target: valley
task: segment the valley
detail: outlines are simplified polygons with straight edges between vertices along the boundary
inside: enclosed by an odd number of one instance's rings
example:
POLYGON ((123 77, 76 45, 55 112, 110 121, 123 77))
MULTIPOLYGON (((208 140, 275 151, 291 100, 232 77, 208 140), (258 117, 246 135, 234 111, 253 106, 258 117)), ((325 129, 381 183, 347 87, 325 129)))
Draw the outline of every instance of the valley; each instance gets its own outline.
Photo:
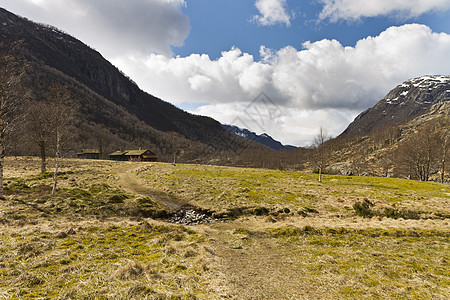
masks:
POLYGON ((97 160, 62 160, 58 193, 50 195, 52 175, 40 174, 40 161, 30 156, 6 159, 6 199, 0 201, 0 296, 7 299, 55 298, 72 299, 285 299, 423 298, 444 299, 450 295, 450 274, 448 270, 450 226, 450 186, 443 184, 386 178, 325 175, 322 183, 318 183, 316 174, 276 170, 177 164, 117 162, 97 160), (169 222, 172 212, 188 205, 192 209, 200 209, 215 221, 196 225, 185 225, 169 222), (355 208, 355 203, 373 202, 373 216, 360 217, 355 208), (398 214, 386 215, 394 209, 398 214))
MULTIPOLYGON (((244 111, 247 117, 263 125, 270 118, 288 133, 312 136, 312 130, 320 132, 307 147, 286 146, 265 133, 260 134, 232 125, 223 125, 211 117, 195 115, 141 90, 136 83, 90 46, 55 27, 31 21, 0 8, 0 97, 0 165, 4 195, 0 199, 0 299, 450 299, 450 163, 450 75, 424 75, 406 80, 403 73, 385 81, 402 78, 384 98, 358 115, 339 136, 332 138, 324 127, 312 128, 313 115, 328 123, 330 107, 339 115, 361 102, 373 104, 368 91, 376 91, 366 79, 362 95, 353 74, 344 81, 316 82, 329 73, 322 70, 315 76, 300 81, 296 76, 321 63, 296 64, 285 61, 294 76, 258 78, 259 71, 267 75, 279 62, 275 57, 284 53, 260 47, 261 62, 233 47, 225 59, 211 60, 208 55, 169 58, 173 62, 185 59, 179 73, 196 57, 212 63, 204 75, 197 66, 187 80, 174 81, 172 90, 186 84, 194 92, 204 92, 220 81, 220 72, 210 72, 218 61, 234 74, 219 86, 231 91, 242 84, 246 97, 226 100, 212 99, 242 106, 258 83, 289 85, 286 90, 268 89, 278 93, 273 103, 304 114, 302 120, 254 101, 255 109, 244 111), (230 53, 235 52, 240 64, 258 67, 234 71, 230 53), (58 184, 52 194, 53 172, 57 165, 58 184), (105 160, 115 151, 119 160, 144 160, 148 162, 105 160), (96 159, 74 159, 80 153, 95 155, 96 159), (351 106, 344 93, 352 94, 351 106)), ((298 60, 324 41, 304 44, 305 49, 292 54, 298 60)), ((380 68, 377 78, 391 73, 380 68)), ((349 53, 352 47, 338 47, 349 53)))

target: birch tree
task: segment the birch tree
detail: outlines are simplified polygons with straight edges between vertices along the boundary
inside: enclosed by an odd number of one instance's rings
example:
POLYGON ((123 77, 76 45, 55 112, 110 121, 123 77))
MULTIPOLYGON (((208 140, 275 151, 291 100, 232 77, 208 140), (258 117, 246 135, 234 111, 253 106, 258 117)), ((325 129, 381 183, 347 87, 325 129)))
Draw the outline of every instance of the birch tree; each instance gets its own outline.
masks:
POLYGON ((431 175, 436 168, 436 164, 438 160, 440 148, 435 130, 435 126, 432 124, 415 133, 402 142, 399 146, 397 150, 400 165, 406 170, 408 170, 410 178, 415 178, 421 181, 428 181, 431 175))
POLYGON ((26 124, 25 128, 27 133, 27 137, 30 139, 31 143, 35 144, 38 148, 41 161, 41 172, 43 173, 47 171, 47 162, 48 151, 51 144, 53 144, 54 137, 54 133, 53 118, 52 113, 53 107, 46 101, 34 101, 28 105, 26 112, 27 117, 26 124))
POLYGON ((323 171, 326 166, 327 162, 328 151, 326 143, 331 137, 326 131, 323 127, 320 127, 319 132, 315 137, 313 142, 312 151, 312 160, 318 169, 319 175, 319 182, 322 182, 322 175, 323 171))
POLYGON ((440 179, 441 183, 445 183, 445 176, 447 160, 447 156, 449 155, 450 137, 450 121, 448 117, 447 115, 443 122, 444 124, 443 128, 440 134, 441 153, 440 166, 440 179))
POLYGON ((25 64, 15 56, 15 52, 21 42, 2 42, 0 45, 0 199, 4 199, 3 180, 5 149, 5 144, 8 132, 11 130, 14 124, 14 119, 18 116, 17 112, 19 105, 22 100, 20 96, 19 87, 20 81, 25 71, 25 64))
POLYGON ((50 113, 52 117, 52 121, 51 122, 53 127, 55 138, 55 168, 54 172, 52 194, 56 194, 57 182, 57 175, 59 167, 63 142, 66 137, 67 131, 74 119, 75 104, 72 100, 67 86, 57 83, 50 86, 48 99, 51 109, 50 113))

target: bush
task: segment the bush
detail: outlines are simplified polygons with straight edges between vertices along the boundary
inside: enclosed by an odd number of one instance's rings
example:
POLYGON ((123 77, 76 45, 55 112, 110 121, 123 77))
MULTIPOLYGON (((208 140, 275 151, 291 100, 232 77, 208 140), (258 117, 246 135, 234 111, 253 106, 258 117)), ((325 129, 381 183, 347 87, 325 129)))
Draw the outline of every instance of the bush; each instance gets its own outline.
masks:
POLYGON ((396 219, 400 218, 407 219, 416 219, 416 220, 420 219, 420 215, 417 211, 404 209, 400 210, 394 207, 387 207, 385 208, 384 209, 384 216, 390 218, 396 219))
POLYGON ((353 207, 357 215, 363 217, 368 218, 373 217, 375 213, 373 212, 371 208, 374 206, 374 203, 367 199, 363 199, 365 200, 362 203, 358 202, 354 203, 353 207))
POLYGON ((368 200, 369 199, 364 199, 363 203, 356 202, 353 207, 357 215, 362 217, 369 218, 374 216, 385 217, 395 219, 403 218, 404 219, 416 219, 416 220, 420 219, 420 215, 417 211, 406 209, 399 209, 395 207, 386 207, 382 210, 378 210, 372 209, 374 207, 374 203, 368 200))

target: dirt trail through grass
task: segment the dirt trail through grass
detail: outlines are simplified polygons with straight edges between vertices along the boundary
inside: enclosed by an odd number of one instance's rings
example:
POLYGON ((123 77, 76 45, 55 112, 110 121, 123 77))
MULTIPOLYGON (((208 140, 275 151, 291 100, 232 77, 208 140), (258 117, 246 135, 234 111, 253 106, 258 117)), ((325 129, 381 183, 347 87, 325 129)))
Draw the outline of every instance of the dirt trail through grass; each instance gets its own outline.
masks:
POLYGON ((143 196, 144 197, 148 197, 162 205, 170 213, 174 213, 180 210, 185 206, 189 204, 188 203, 172 195, 167 194, 159 191, 154 190, 144 182, 136 176, 136 172, 143 168, 142 167, 136 168, 136 164, 131 164, 127 165, 120 165, 115 171, 118 177, 118 184, 125 190, 131 193, 143 196))
POLYGON ((287 249, 282 248, 274 239, 255 239, 237 235, 225 228, 230 228, 234 225, 222 225, 216 226, 210 233, 213 238, 210 245, 214 252, 215 256, 211 261, 211 265, 214 270, 210 279, 211 284, 213 288, 217 293, 218 299, 298 299, 305 290, 299 290, 299 274, 297 269, 291 256, 287 254, 287 249))
MULTIPOLYGON (((289 259, 274 241, 264 240, 266 241, 255 240, 246 245, 246 237, 234 235, 232 229, 237 225, 230 223, 218 223, 205 229, 213 242, 209 246, 214 254, 211 258, 210 265, 214 270, 211 274, 210 282, 212 289, 216 291, 217 298, 248 299, 272 299, 279 298, 282 294, 284 299, 298 295, 297 293, 292 294, 297 284, 296 280, 286 280, 286 278, 294 278, 296 274, 293 270, 289 259)), ((178 211, 188 204, 180 199, 151 189, 135 174, 141 169, 131 165, 129 166, 122 166, 117 170, 118 182, 122 188, 131 193, 151 198, 161 204, 172 212, 178 211)))
POLYGON ((63 161, 59 192, 55 195, 50 194, 51 174, 39 174, 40 164, 38 159, 9 159, 6 183, 7 198, 0 202, 0 297, 15 299, 55 298, 68 299, 406 299, 450 299, 449 204, 449 186, 392 179, 348 177, 327 177, 320 186, 311 175, 289 172, 190 165, 181 165, 79 160, 63 161), (173 211, 183 212, 201 207, 203 212, 212 215, 245 206, 269 208, 268 215, 244 214, 230 215, 228 220, 193 226, 172 219, 167 213, 173 211), (352 205, 367 198, 379 209, 393 207, 416 210, 421 219, 410 219, 375 216, 371 218, 359 217, 353 210, 352 205))
MULTIPOLYGON (((414 294, 418 298, 427 298, 431 295, 448 295, 449 291, 445 287, 448 280, 447 272, 441 265, 448 260, 447 250, 448 244, 447 236, 444 232, 448 225, 447 220, 436 219, 414 220, 397 220, 386 218, 360 219, 349 213, 345 216, 334 217, 318 202, 317 207, 322 210, 320 216, 299 217, 294 214, 272 218, 253 216, 245 216, 235 220, 191 227, 205 238, 201 244, 191 244, 193 248, 205 249, 202 260, 206 261, 203 269, 211 299, 352 299, 362 297, 378 299, 393 298, 407 298, 414 294), (313 232, 302 233, 301 228, 311 227, 313 232), (425 275, 418 285, 416 273, 425 275), (324 229, 316 232, 314 228, 330 228, 331 232, 324 229), (277 227, 282 234, 275 235, 277 227), (420 268, 427 265, 426 269, 420 268)), ((117 169, 118 183, 129 192, 151 198, 172 211, 181 209, 189 203, 182 198, 194 194, 181 192, 190 188, 199 188, 199 183, 194 184, 189 176, 180 181, 184 185, 177 190, 169 179, 164 184, 174 189, 167 193, 151 188, 148 183, 162 179, 157 176, 160 166, 150 168, 145 166, 127 165, 117 169), (138 176, 143 171, 146 176, 138 176)), ((197 195, 196 201, 208 205, 203 200, 207 195, 197 195)), ((215 204, 219 206, 229 202, 219 200, 215 204)), ((341 209, 342 203, 335 200, 336 206, 341 209)), ((214 188, 220 186, 220 182, 214 182, 214 188)), ((210 176, 207 180, 216 179, 210 176)))

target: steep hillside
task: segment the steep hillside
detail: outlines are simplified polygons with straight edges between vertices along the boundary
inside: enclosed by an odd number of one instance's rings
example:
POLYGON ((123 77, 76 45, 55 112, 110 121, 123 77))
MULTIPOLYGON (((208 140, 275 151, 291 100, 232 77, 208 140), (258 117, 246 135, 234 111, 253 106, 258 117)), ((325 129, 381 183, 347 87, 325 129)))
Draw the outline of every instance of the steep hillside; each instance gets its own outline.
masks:
POLYGON ((363 112, 358 116, 354 120, 343 133, 343 135, 368 134, 387 125, 394 126, 405 124, 417 117, 427 113, 433 105, 445 102, 450 100, 450 76, 424 76, 412 79, 405 82, 392 90, 380 101, 373 107, 363 112))
POLYGON ((27 75, 23 82, 26 88, 30 89, 37 100, 44 97, 44 93, 52 82, 62 82, 68 85, 81 103, 80 122, 79 127, 84 126, 79 135, 91 136, 90 127, 98 125, 113 135, 110 139, 137 146, 144 144, 159 147, 158 143, 168 144, 161 150, 172 154, 171 144, 177 144, 177 148, 182 148, 187 151, 203 153, 206 148, 207 152, 216 154, 220 151, 238 150, 243 148, 260 147, 259 144, 253 143, 225 131, 217 121, 207 117, 193 115, 183 111, 170 104, 144 92, 131 80, 105 59, 97 52, 76 39, 51 26, 34 23, 0 8, 0 34, 5 41, 23 40, 22 46, 16 54, 22 56, 29 64, 27 75), (164 133, 175 132, 165 138, 164 133))
POLYGON ((448 181, 450 172, 450 150, 450 107, 448 82, 449 76, 428 76, 413 80, 396 88, 364 115, 362 115, 353 122, 347 130, 353 134, 343 134, 330 142, 330 147, 333 151, 330 157, 330 168, 343 174, 367 174, 371 175, 405 177, 413 179, 448 181), (404 102, 400 102, 395 96, 405 94, 415 93, 416 97, 412 96, 404 102), (382 108, 384 112, 379 119, 375 119, 375 115, 382 108), (398 117, 395 121, 384 118, 387 115, 398 117), (412 82, 410 90, 404 88, 412 82), (427 90, 423 93, 425 86, 427 90))

